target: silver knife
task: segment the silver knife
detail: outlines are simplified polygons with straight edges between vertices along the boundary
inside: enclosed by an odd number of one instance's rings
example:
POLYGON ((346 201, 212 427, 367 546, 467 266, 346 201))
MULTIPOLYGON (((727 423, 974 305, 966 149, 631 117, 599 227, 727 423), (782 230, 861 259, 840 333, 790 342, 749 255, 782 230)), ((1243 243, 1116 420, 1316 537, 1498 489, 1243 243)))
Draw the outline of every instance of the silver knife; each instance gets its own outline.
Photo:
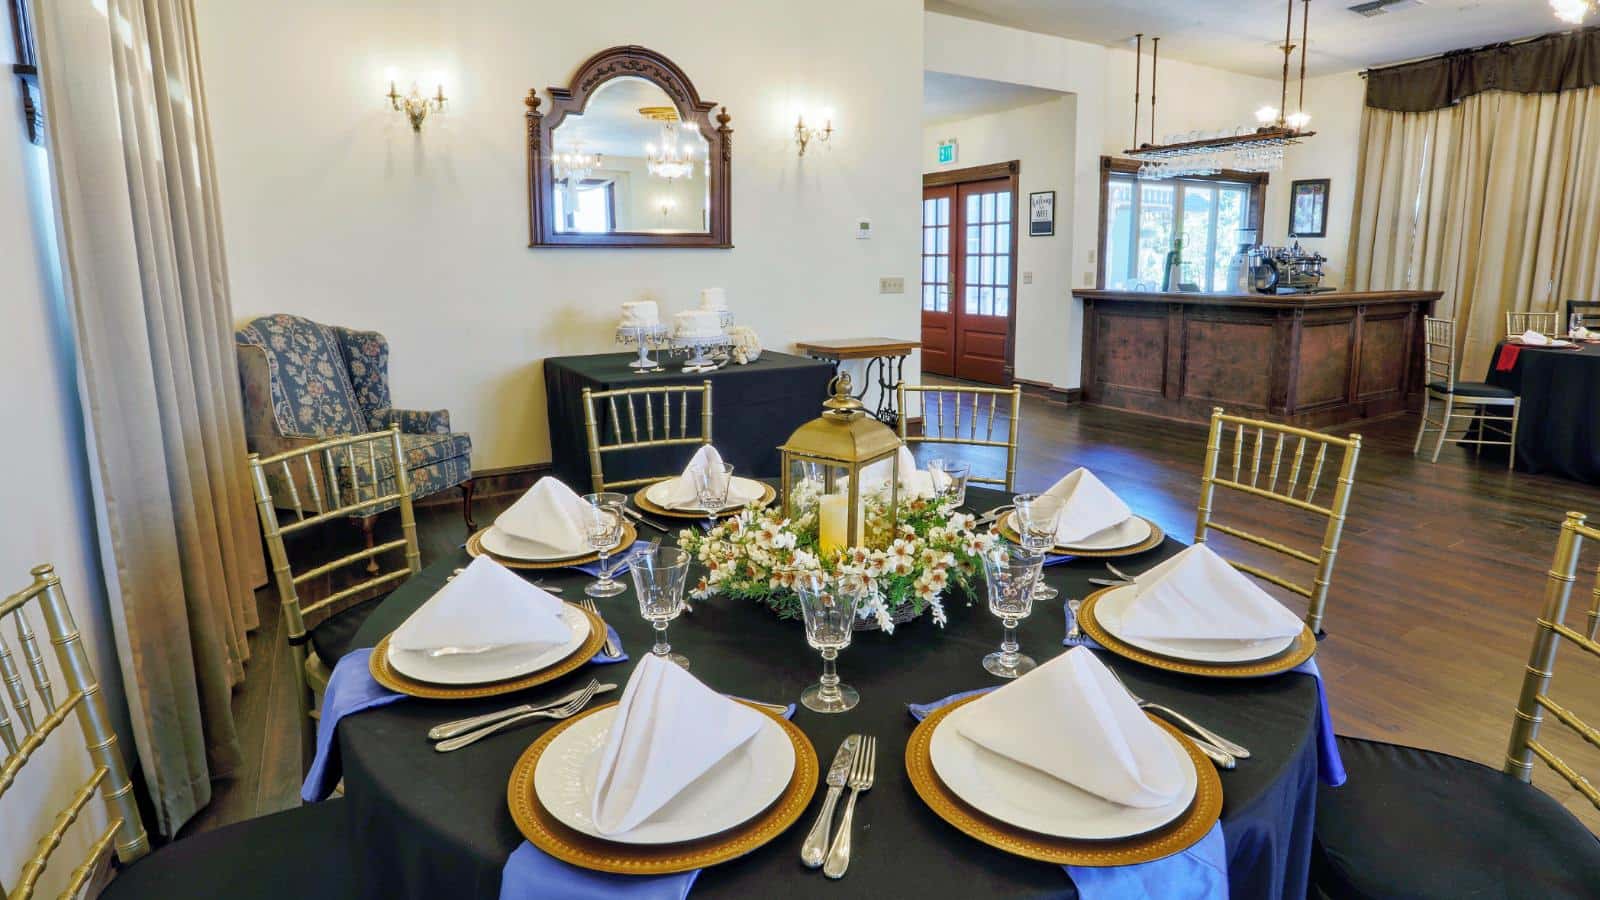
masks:
POLYGON ((663 534, 671 534, 670 529, 651 518, 645 516, 629 507, 623 507, 624 515, 634 520, 654 529, 663 534))
POLYGON ((802 862, 808 867, 815 868, 822 866, 825 857, 835 806, 847 782, 851 766, 860 744, 861 738, 860 734, 852 734, 844 739, 837 750, 825 780, 828 788, 824 804, 816 822, 804 840, 801 851, 802 862))
MULTIPOLYGON (((428 731, 428 738, 435 741, 447 739, 485 725, 525 713, 557 707, 574 699, 585 690, 587 685, 559 698, 535 704, 525 704, 478 716, 442 723, 428 731)), ((596 688, 595 695, 615 690, 617 685, 603 682, 596 688)))

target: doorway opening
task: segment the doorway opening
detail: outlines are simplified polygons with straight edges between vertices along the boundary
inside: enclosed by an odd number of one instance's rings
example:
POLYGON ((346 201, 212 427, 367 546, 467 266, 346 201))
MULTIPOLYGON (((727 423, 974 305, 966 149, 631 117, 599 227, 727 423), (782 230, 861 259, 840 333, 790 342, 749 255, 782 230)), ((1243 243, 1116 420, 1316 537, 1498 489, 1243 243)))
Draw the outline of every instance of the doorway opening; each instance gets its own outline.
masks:
POLYGON ((1019 160, 1004 163, 931 173, 923 175, 921 320, 922 372, 990 384, 1011 384, 1014 368, 1019 160))

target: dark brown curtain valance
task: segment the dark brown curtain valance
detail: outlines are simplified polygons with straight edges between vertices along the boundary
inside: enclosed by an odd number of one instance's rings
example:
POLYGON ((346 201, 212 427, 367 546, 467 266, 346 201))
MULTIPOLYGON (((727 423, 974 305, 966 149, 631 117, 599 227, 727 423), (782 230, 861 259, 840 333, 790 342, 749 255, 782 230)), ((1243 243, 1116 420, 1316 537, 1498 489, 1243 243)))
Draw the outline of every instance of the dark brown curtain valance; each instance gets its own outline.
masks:
POLYGON ((1523 42, 1458 51, 1421 61, 1367 72, 1366 106, 1401 112, 1420 112, 1444 108, 1478 93, 1494 90, 1528 93, 1556 92, 1600 86, 1600 28, 1592 28, 1550 35, 1523 42))

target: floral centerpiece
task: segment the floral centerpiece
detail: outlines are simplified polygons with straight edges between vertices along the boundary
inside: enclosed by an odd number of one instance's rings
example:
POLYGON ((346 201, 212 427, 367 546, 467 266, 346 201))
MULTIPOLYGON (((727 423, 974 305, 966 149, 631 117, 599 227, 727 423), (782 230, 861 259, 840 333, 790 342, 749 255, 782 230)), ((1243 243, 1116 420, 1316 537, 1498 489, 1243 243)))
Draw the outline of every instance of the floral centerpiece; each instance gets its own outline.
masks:
POLYGON ((792 506, 802 511, 791 521, 775 510, 747 509, 704 532, 689 528, 680 534, 680 544, 708 569, 691 593, 699 599, 720 595, 762 603, 783 618, 800 618, 799 598, 792 589, 796 578, 805 571, 864 582, 870 594, 861 611, 862 625, 892 633, 895 625, 931 611, 934 622, 942 626, 946 620, 944 601, 953 590, 970 593, 981 573, 980 556, 998 540, 993 533, 975 531, 975 517, 929 496, 900 498, 895 516, 890 515, 888 494, 879 490, 863 497, 865 546, 821 549, 817 504, 803 499, 792 506))

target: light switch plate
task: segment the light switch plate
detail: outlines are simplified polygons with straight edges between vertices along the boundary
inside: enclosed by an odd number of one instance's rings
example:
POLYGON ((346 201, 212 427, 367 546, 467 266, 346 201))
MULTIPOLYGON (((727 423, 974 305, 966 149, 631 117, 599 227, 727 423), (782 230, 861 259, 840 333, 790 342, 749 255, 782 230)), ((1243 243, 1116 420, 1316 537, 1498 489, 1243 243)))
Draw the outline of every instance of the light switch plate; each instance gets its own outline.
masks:
POLYGON ((1095 273, 1091 272, 1084 272, 1082 280, 1082 286, 1085 288, 1093 288, 1095 285, 1095 273))
POLYGON ((871 239, 872 222, 867 219, 858 220, 856 231, 856 238, 859 240, 871 239))
POLYGON ((903 294, 905 290, 904 277, 880 277, 880 294, 903 294))
POLYGON ((1029 271, 1024 271, 1022 279, 1023 284, 1033 284, 1033 272, 1029 271))

